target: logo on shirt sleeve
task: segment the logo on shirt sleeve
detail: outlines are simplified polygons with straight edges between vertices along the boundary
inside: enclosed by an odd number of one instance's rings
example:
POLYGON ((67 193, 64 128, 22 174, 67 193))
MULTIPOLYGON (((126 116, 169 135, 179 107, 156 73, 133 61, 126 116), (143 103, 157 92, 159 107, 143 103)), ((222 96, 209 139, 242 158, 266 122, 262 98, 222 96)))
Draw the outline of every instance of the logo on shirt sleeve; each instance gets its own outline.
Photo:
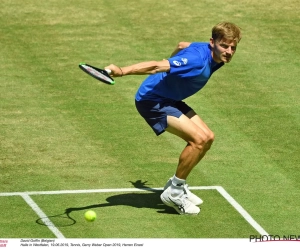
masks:
POLYGON ((179 66, 181 66, 181 62, 175 60, 173 61, 174 65, 179 66))
POLYGON ((188 62, 188 59, 186 58, 181 58, 181 60, 184 64, 185 66, 188 62))
POLYGON ((186 58, 181 58, 181 60, 182 62, 175 60, 174 59, 173 64, 177 66, 181 66, 183 62, 184 66, 185 65, 188 63, 188 59, 186 58))

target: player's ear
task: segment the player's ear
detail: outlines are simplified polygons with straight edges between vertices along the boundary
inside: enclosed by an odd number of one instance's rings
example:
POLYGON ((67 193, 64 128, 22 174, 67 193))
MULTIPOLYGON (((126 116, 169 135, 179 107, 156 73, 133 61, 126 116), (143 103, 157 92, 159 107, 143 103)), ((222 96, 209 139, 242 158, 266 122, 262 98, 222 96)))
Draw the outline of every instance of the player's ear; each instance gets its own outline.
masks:
POLYGON ((210 38, 210 44, 211 48, 215 48, 214 47, 215 42, 213 38, 210 38))

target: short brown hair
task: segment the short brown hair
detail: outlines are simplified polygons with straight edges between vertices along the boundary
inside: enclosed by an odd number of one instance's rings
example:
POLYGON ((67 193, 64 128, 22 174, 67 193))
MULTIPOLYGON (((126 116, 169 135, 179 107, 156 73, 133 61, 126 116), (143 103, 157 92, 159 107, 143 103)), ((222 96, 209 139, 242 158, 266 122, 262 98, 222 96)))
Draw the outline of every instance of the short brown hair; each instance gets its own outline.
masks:
POLYGON ((228 22, 223 22, 219 23, 212 28, 212 38, 217 41, 219 41, 223 39, 224 38, 230 40, 234 40, 238 42, 240 41, 242 37, 241 34, 241 29, 236 25, 232 23, 228 22))

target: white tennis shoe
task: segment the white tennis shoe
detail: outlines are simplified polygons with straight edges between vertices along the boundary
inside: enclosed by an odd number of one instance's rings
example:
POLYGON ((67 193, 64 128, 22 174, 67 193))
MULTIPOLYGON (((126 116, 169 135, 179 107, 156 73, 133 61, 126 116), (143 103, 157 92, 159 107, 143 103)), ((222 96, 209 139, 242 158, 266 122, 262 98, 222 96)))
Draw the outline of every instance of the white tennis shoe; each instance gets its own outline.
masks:
POLYGON ((184 191, 181 193, 183 194, 177 197, 172 197, 171 194, 171 190, 170 192, 171 187, 170 186, 160 195, 161 199, 164 204, 170 207, 173 207, 179 214, 184 215, 196 215, 200 212, 200 208, 195 205, 190 201, 184 191))
MULTIPOLYGON (((202 204, 203 202, 203 200, 194 194, 188 189, 188 185, 186 183, 183 188, 185 193, 187 196, 188 200, 192 202, 194 205, 198 206, 202 204)), ((172 185, 172 179, 170 178, 166 184, 164 188, 164 190, 165 190, 172 185)))

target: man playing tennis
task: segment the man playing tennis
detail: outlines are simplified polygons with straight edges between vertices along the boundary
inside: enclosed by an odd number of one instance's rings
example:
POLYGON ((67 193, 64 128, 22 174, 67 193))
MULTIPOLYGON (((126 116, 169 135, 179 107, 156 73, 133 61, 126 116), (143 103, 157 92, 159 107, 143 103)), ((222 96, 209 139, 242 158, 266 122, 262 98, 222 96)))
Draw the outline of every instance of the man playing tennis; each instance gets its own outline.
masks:
POLYGON ((113 64, 106 67, 112 71, 110 76, 117 77, 131 75, 150 74, 141 85, 136 93, 135 100, 137 110, 158 136, 165 131, 173 134, 183 139, 187 144, 181 153, 176 171, 173 177, 169 179, 165 186, 164 191, 161 195, 161 199, 164 204, 173 208, 180 214, 197 215, 200 211, 199 206, 203 201, 189 190, 187 185, 186 180, 191 171, 199 162, 210 148, 214 140, 214 134, 196 113, 193 109, 186 104, 183 100, 199 91, 207 82, 213 73, 225 64, 230 62, 235 52, 238 44, 241 38, 241 32, 239 27, 232 23, 227 22, 223 22, 216 25, 212 28, 212 36, 208 42, 180 42, 169 59, 160 61, 153 61, 143 62, 121 68, 113 64))

